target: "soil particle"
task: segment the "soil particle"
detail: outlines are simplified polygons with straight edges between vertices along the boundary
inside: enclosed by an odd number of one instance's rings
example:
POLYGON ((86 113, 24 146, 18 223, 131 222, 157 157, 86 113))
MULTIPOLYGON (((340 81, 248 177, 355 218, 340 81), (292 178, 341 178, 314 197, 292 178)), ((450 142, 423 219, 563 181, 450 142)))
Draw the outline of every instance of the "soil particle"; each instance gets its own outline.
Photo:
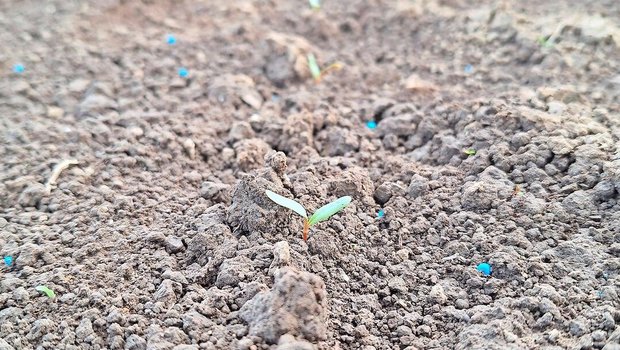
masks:
POLYGON ((298 271, 292 268, 284 267, 277 271, 274 277, 274 285, 270 291, 258 293, 242 307, 239 314, 241 319, 248 323, 250 335, 255 335, 259 336, 269 343, 275 344, 282 335, 287 333, 302 337, 310 341, 325 340, 327 336, 327 327, 326 323, 327 311, 327 302, 324 282, 317 276, 306 272, 298 271))
POLYGON ((442 1, 325 2, 319 11, 284 1, 199 2, 71 1, 48 0, 45 7, 19 1, 0 3, 0 40, 11 49, 2 51, 3 68, 21 62, 27 70, 0 78, 0 255, 14 258, 12 266, 0 266, 0 348, 17 349, 431 349, 611 349, 620 347, 618 283, 620 230, 619 90, 617 2, 525 1, 520 5, 442 1), (312 227, 308 241, 301 240, 303 219, 265 197, 266 188, 300 202, 311 212, 341 196, 352 195, 353 203, 328 220, 312 227), (81 165, 64 170, 52 192, 45 188, 55 162, 75 158, 81 165), (343 66, 313 82, 306 57, 312 52, 322 69, 337 61, 343 66), (53 300, 33 289, 45 284, 58 294, 53 300), (494 271, 487 277, 475 269, 480 262, 489 262, 494 271), (174 31, 175 45, 165 44, 166 33, 174 31), (179 67, 187 68, 188 76, 179 77, 179 67))

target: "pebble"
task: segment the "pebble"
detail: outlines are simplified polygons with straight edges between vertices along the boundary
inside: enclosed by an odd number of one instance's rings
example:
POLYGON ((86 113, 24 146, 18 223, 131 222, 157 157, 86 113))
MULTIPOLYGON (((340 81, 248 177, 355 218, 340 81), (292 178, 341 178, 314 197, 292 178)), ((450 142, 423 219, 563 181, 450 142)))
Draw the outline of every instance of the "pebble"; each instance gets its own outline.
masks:
POLYGON ((64 115, 64 111, 62 108, 54 106, 48 106, 47 109, 47 116, 54 119, 58 119, 62 117, 64 115))
POLYGON ((388 286, 390 290, 395 292, 406 293, 408 289, 407 290, 407 285, 405 281, 400 277, 396 276, 397 277, 392 277, 388 282, 388 286))
POLYGON ((446 295, 445 296, 444 288, 439 284, 437 284, 432 287, 430 291, 429 296, 432 302, 439 304, 444 304, 446 303, 448 299, 446 295))
POLYGON ((166 250, 170 253, 177 253, 185 250, 185 248, 182 241, 180 237, 174 236, 169 236, 165 241, 164 245, 165 243, 166 250))
POLYGON ((479 263, 476 270, 482 273, 486 276, 490 276, 492 272, 492 268, 490 264, 486 263, 479 263))

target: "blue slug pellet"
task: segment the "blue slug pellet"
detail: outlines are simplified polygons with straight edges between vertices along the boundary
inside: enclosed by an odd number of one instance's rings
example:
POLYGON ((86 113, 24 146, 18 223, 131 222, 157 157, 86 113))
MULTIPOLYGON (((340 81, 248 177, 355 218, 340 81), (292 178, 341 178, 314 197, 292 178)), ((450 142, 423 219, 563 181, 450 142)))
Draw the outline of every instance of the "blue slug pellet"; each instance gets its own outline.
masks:
POLYGON ((481 263, 477 265, 477 271, 481 272, 482 273, 486 276, 487 276, 491 275, 492 271, 492 268, 490 264, 486 263, 481 263))
POLYGON ((385 215, 385 213, 383 209, 382 209, 378 211, 377 216, 380 219, 384 217, 385 215))
POLYGON ((13 72, 19 74, 23 73, 25 70, 25 68, 23 64, 15 64, 13 67, 13 72))
POLYGON ((468 74, 473 72, 473 66, 471 64, 467 64, 464 69, 464 71, 467 75, 468 74))
POLYGON ((183 68, 179 68, 178 73, 178 75, 182 78, 184 78, 188 76, 188 71, 187 69, 182 67, 183 68))
POLYGON ((4 259, 4 263, 8 266, 10 267, 13 263, 13 257, 11 256, 5 256, 4 259))
POLYGON ((366 125, 369 129, 373 129, 377 127, 377 125, 376 121, 372 120, 366 122, 366 125))
POLYGON ((174 35, 170 34, 169 33, 166 37, 166 40, 167 44, 172 45, 174 45, 177 41, 174 35))

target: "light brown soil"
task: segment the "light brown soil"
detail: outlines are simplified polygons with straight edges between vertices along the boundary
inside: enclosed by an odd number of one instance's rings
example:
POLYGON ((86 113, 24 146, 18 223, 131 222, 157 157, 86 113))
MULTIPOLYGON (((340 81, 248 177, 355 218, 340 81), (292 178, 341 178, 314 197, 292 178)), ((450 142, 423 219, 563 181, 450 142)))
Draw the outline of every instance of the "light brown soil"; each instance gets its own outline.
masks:
POLYGON ((325 1, 320 11, 311 10, 306 1, 60 1, 0 1, 0 255, 14 257, 13 265, 0 267, 0 349, 602 349, 620 349, 620 4, 616 1, 325 1), (309 241, 301 240, 303 221, 264 196, 266 188, 299 201, 311 212, 339 196, 350 195, 354 201, 335 217, 312 228, 309 241), (322 68, 339 61, 345 66, 314 83, 306 65, 306 54, 315 53, 322 68), (79 163, 67 167, 46 187, 56 165, 70 159, 79 163), (43 284, 56 291, 53 300, 34 289, 43 284), (484 261, 494 268, 486 277, 475 268, 484 261), (21 75, 10 71, 17 62, 26 68, 21 75), (167 33, 173 33, 179 42, 167 45, 167 33), (180 67, 188 69, 188 77, 178 77, 180 67), (365 126, 368 120, 377 121, 376 130, 365 126))

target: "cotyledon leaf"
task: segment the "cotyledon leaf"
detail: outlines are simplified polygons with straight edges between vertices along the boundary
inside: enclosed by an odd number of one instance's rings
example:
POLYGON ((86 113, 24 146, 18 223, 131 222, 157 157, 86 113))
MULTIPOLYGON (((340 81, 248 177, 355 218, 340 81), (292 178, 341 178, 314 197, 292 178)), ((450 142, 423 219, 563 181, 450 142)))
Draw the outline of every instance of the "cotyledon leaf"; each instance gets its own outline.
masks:
POLYGON ((307 214, 305 208, 299 203, 295 201, 288 198, 284 197, 269 190, 266 190, 266 195, 274 202, 279 205, 289 209, 293 211, 303 217, 307 219, 307 214))
POLYGON ((320 222, 324 221, 328 219, 335 214, 343 209, 351 202, 352 198, 349 196, 344 196, 320 208, 312 215, 308 221, 310 226, 312 226, 320 222))
POLYGON ((317 80, 321 77, 321 72, 320 67, 319 67, 315 57, 312 53, 307 54, 307 58, 309 69, 314 79, 317 80))
POLYGON ((50 298, 54 298, 55 296, 55 292, 46 286, 40 285, 34 288, 36 289, 36 290, 45 294, 50 298))

